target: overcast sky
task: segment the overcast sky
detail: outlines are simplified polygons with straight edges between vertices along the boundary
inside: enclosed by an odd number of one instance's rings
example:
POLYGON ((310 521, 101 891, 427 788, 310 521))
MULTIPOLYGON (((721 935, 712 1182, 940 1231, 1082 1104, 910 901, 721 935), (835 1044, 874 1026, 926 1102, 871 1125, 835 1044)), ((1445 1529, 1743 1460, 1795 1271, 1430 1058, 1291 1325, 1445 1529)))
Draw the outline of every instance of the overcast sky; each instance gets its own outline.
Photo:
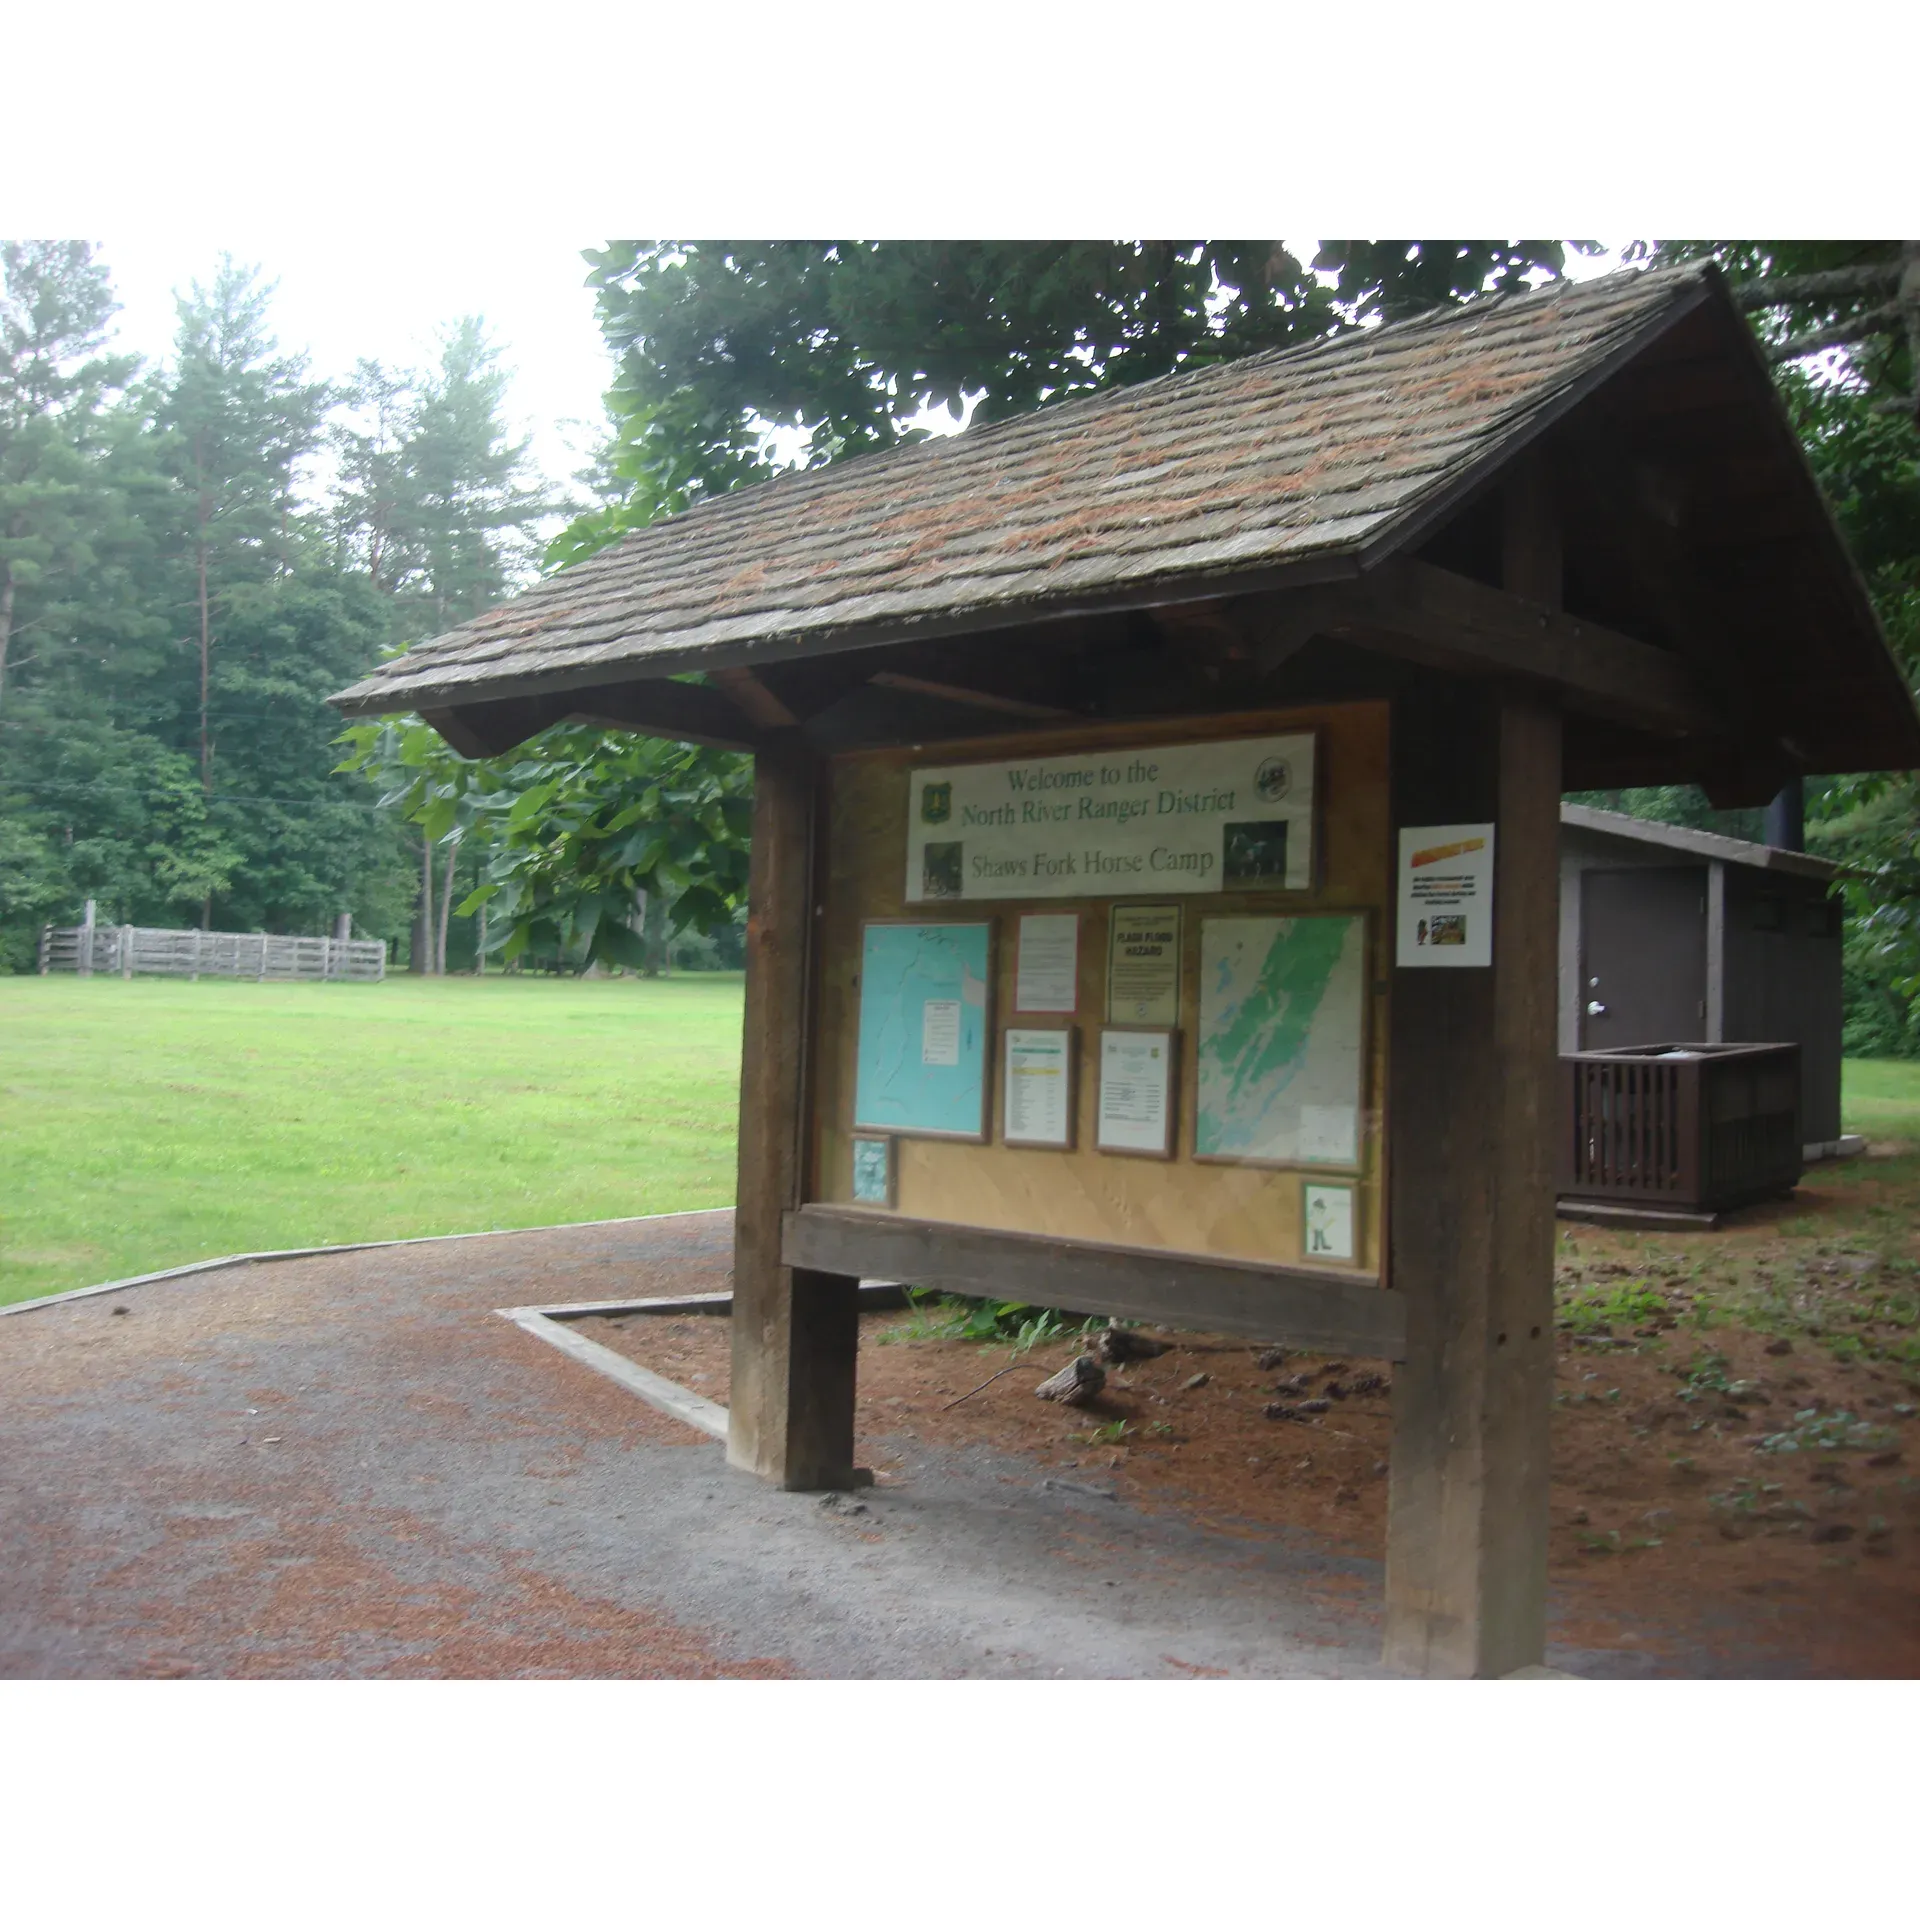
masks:
MULTIPOLYGON (((438 328, 468 313, 482 315, 511 369, 510 409, 550 479, 567 482, 599 431, 612 367, 598 331, 581 248, 603 244, 598 236, 558 233, 502 234, 485 244, 453 235, 440 241, 399 230, 390 235, 285 229, 257 235, 237 230, 225 244, 237 259, 277 281, 271 320, 283 350, 308 352, 318 375, 345 378, 362 356, 410 367, 433 359, 438 328)), ((220 246, 159 235, 108 232, 99 242, 121 303, 120 345, 155 360, 168 354, 175 326, 174 291, 217 270, 220 246)))

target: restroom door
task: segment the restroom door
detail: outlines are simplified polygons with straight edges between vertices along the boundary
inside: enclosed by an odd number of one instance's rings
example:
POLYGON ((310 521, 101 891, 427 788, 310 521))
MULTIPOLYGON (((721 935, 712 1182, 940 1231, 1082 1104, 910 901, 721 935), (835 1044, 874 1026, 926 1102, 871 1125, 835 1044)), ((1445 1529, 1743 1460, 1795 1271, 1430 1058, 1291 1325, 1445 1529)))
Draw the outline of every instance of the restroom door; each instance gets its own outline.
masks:
POLYGON ((1586 1049, 1704 1040, 1706 1033, 1707 892, 1705 867, 1588 870, 1582 877, 1581 932, 1581 1046, 1586 1049))

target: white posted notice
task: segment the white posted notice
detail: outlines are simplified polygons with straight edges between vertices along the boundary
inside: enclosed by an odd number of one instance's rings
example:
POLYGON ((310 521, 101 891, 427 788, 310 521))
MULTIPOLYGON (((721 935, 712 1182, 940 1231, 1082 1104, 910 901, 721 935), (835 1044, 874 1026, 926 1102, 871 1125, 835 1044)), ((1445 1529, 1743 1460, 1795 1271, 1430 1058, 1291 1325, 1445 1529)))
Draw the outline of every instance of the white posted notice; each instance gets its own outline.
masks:
POLYGON ((1004 1140, 1009 1144, 1071 1146, 1071 1113, 1072 1031, 1068 1029, 1008 1029, 1006 1035, 1004 1140))
POLYGON ((954 1067, 960 1065, 961 1001, 951 999, 927 999, 923 1005, 922 1065, 930 1067, 954 1067))
POLYGON ((1106 1029, 1101 1036, 1097 1146, 1102 1150, 1166 1156, 1170 1151, 1173 1033, 1106 1029))
POLYGON ((1069 914, 1028 914, 1019 916, 1015 1000, 1015 1012, 1071 1014, 1077 1011, 1077 983, 1079 915, 1069 914))
POLYGON ((1402 829, 1398 837, 1397 964, 1403 967, 1490 967, 1494 882, 1494 825, 1486 823, 1402 829))

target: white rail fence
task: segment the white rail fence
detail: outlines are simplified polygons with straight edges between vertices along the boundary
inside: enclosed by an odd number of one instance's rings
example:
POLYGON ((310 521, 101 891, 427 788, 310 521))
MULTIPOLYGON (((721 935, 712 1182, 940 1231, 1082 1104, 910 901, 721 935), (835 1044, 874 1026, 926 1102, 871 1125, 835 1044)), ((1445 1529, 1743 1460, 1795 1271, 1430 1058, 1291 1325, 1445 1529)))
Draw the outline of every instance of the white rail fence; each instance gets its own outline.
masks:
POLYGON ((82 974, 155 974, 198 979, 202 975, 274 981, 297 980, 382 981, 387 966, 385 941, 128 927, 97 923, 65 928, 44 927, 40 936, 38 962, 41 975, 56 971, 82 974))

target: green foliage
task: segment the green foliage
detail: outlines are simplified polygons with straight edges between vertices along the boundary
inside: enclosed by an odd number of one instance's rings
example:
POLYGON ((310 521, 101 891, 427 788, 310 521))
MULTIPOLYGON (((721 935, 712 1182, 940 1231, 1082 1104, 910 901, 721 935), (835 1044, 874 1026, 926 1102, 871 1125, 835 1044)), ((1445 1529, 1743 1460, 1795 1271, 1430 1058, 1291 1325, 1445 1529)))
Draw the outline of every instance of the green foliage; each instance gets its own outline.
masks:
POLYGON ((342 559, 394 599, 394 637, 404 641, 439 633, 481 613, 530 572, 535 558, 530 529, 555 507, 533 475, 528 440, 511 438, 503 423, 507 376, 479 318, 468 316, 446 331, 437 365, 424 373, 402 373, 363 359, 346 397, 349 413, 331 432, 341 471, 332 512, 334 540, 342 559))
POLYGON ((729 927, 744 906, 752 803, 750 760, 717 750, 576 726, 553 728, 535 742, 489 761, 464 761, 421 722, 353 726, 343 737, 351 749, 342 769, 369 773, 381 790, 382 801, 438 841, 474 840, 482 850, 486 877, 457 908, 463 917, 489 906, 488 953, 509 962, 525 958, 571 966, 648 967, 651 957, 641 929, 652 902, 674 927, 709 935, 729 927))
POLYGON ((300 550, 295 497, 300 468, 320 444, 322 420, 333 397, 324 383, 310 381, 305 356, 282 354, 267 325, 272 288, 253 271, 224 256, 210 285, 195 282, 177 301, 179 320, 172 366, 151 389, 160 465, 175 483, 177 592, 182 612, 197 601, 200 567, 204 561, 216 597, 240 582, 263 580, 291 569, 300 550))
POLYGON ((1556 1324, 1566 1331, 1590 1334, 1607 1333, 1615 1324, 1634 1324, 1665 1317, 1671 1310, 1659 1292, 1642 1281, 1630 1281, 1579 1293, 1565 1302, 1556 1313, 1556 1324))
POLYGON ((310 506, 307 485, 329 414, 345 403, 273 340, 269 287, 230 260, 181 298, 174 354, 148 374, 99 350, 114 305, 105 268, 86 246, 59 243, 0 247, 0 968, 30 966, 40 922, 75 918, 90 895, 109 918, 319 932, 344 910, 382 937, 405 929, 417 888, 418 846, 365 782, 334 777, 338 718, 325 699, 404 639, 479 611, 532 569, 531 529, 548 504, 525 480, 525 448, 500 428, 504 377, 477 321, 451 328, 434 370, 390 378, 391 446, 359 448, 334 435, 340 477, 333 501, 310 506), (395 492, 406 513, 382 551, 368 529, 378 485, 395 492))
POLYGON ((108 398, 131 378, 134 362, 106 355, 102 348, 114 307, 106 271, 83 242, 8 242, 0 245, 0 712, 25 650, 37 653, 56 646, 68 621, 61 615, 106 562, 116 529, 114 503, 101 471, 121 439, 108 398))
POLYGON ((908 1289, 916 1314, 916 1324, 905 1337, 948 1338, 1009 1345, 1019 1354, 1062 1339, 1090 1336, 1102 1322, 1062 1315, 1052 1310, 1022 1303, 942 1293, 924 1289, 908 1289))

